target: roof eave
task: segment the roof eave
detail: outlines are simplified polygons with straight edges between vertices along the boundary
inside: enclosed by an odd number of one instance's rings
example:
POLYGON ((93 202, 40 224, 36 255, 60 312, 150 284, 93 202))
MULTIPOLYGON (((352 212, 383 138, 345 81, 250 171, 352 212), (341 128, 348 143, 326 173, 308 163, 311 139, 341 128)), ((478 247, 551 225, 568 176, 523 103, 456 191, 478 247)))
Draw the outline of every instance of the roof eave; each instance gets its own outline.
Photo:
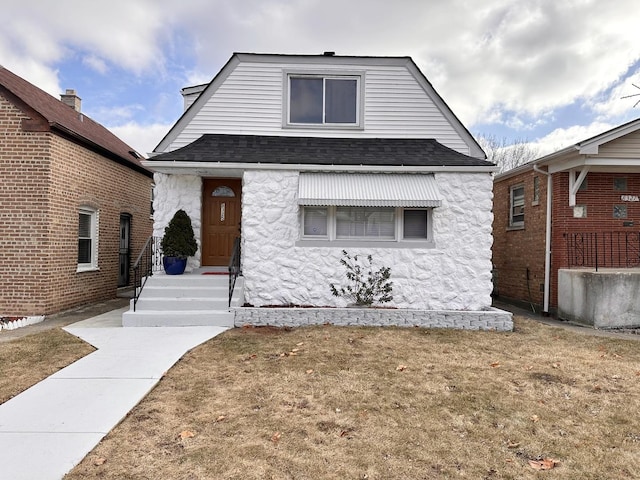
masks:
POLYGON ((449 166, 445 165, 433 166, 418 166, 366 165, 337 165, 303 164, 255 163, 213 162, 165 161, 144 160, 140 163, 155 172, 173 174, 177 173, 192 174, 197 171, 234 170, 279 170, 302 171, 349 172, 405 173, 433 173, 437 172, 478 173, 493 173, 498 170, 498 166, 449 166))

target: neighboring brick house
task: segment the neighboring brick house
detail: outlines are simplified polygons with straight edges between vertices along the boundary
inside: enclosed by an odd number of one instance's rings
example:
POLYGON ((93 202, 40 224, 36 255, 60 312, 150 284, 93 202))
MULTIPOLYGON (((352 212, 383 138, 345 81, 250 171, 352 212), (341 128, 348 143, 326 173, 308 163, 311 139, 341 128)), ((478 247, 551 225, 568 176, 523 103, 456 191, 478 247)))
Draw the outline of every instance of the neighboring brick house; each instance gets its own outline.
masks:
POLYGON ((80 305, 116 297, 117 287, 129 284, 129 265, 152 232, 150 209, 152 174, 140 164, 140 155, 106 129, 80 112, 80 100, 71 89, 59 100, 0 66, 0 293, 0 316, 27 316, 51 314, 80 305))
POLYGON ((535 309, 556 314, 559 304, 559 271, 566 269, 626 269, 640 265, 640 119, 628 123, 499 175, 494 180, 493 260, 494 270, 494 294, 505 300, 533 305, 535 309), (551 189, 551 202, 546 194, 551 189))

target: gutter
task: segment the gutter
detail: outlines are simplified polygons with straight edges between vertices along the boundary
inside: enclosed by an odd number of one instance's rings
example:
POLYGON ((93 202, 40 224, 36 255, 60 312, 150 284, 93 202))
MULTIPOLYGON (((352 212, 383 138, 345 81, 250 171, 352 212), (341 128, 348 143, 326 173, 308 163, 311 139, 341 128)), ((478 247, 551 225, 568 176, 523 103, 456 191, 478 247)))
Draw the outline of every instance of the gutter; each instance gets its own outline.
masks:
POLYGON ((344 165, 296 164, 261 163, 219 162, 164 161, 156 161, 150 159, 140 161, 143 166, 157 172, 164 173, 175 173, 175 170, 182 170, 186 173, 191 170, 197 175, 197 170, 209 170, 213 169, 228 170, 284 170, 307 171, 336 171, 349 172, 353 171, 374 172, 424 173, 447 172, 492 173, 497 171, 499 167, 493 166, 417 166, 363 165, 344 165))
POLYGON ((551 251, 551 240, 552 190, 552 174, 539 168, 537 164, 533 164, 533 170, 538 173, 545 175, 547 178, 547 195, 546 216, 545 239, 545 269, 544 288, 543 313, 548 316, 549 314, 550 292, 551 251))

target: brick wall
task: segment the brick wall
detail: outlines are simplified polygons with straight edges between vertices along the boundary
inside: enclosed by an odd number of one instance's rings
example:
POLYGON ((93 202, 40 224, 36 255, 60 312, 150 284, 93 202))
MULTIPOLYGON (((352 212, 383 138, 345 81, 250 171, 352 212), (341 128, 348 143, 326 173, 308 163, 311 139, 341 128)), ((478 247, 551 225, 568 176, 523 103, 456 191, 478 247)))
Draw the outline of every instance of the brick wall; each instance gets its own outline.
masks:
POLYGON ((492 249, 492 260, 494 268, 494 293, 507 299, 516 300, 541 306, 543 302, 546 207, 547 177, 530 169, 520 174, 494 182, 493 213, 494 211, 493 230, 494 241, 492 249), (524 228, 509 228, 510 187, 524 184, 524 228), (539 183, 539 199, 536 205, 534 201, 534 180, 537 176, 539 183))
POLYGON ((48 281, 48 272, 40 266, 49 254, 48 214, 50 167, 49 155, 50 134, 41 132, 22 132, 21 121, 29 118, 0 95, 0 293, 0 315, 38 314, 46 310, 47 300, 40 287, 48 281))
POLYGON ((50 314, 84 304, 115 297, 118 277, 120 213, 131 214, 131 253, 133 262, 152 230, 152 221, 149 217, 150 195, 152 179, 50 132, 23 132, 19 126, 24 114, 0 96, 0 250, 3 254, 0 263, 3 273, 0 277, 0 314, 13 316, 50 314), (99 211, 98 271, 77 272, 78 238, 78 208, 88 204, 99 211))
MULTIPOLYGON (((496 287, 500 297, 540 305, 544 302, 541 286, 544 282, 544 252, 546 213, 546 177, 530 169, 518 175, 494 181, 493 263, 497 273, 496 287), (525 184, 525 225, 523 229, 508 229, 510 201, 509 194, 510 186, 525 184), (537 175, 540 179, 540 200, 537 206, 532 205, 533 191, 533 179, 537 175), (529 271, 529 284, 527 284, 527 267, 529 271)), ((602 232, 619 231, 640 232, 640 202, 621 200, 621 195, 640 196, 640 174, 610 173, 588 173, 586 189, 578 191, 575 205, 585 205, 587 214, 585 218, 574 218, 574 210, 569 205, 569 184, 568 173, 557 173, 552 176, 552 248, 550 286, 550 307, 555 308, 558 304, 557 286, 558 270, 569 266, 566 234, 572 232, 602 232), (613 217, 613 205, 626 205, 628 218, 618 219, 613 217), (627 188, 623 190, 614 190, 614 178, 626 178, 627 188), (632 222, 634 226, 625 226, 624 222, 632 222)))
MULTIPOLYGON (((621 195, 640 196, 640 174, 625 173, 591 172, 586 176, 586 188, 577 192, 576 199, 576 205, 584 205, 586 209, 586 218, 573 218, 573 207, 569 207, 569 184, 568 173, 558 173, 553 175, 553 191, 554 199, 552 211, 552 240, 554 247, 552 254, 552 277, 557 280, 557 272, 559 268, 565 268, 569 265, 567 255, 567 244, 564 235, 571 232, 606 232, 615 231, 636 232, 640 231, 640 202, 623 201, 621 195), (620 219, 613 216, 613 205, 626 205, 628 217, 620 219), (626 178, 627 190, 614 190, 614 178, 626 178), (625 226, 624 222, 633 222, 633 226, 625 226)), ((557 290, 555 287, 552 291, 551 303, 557 306, 557 290)))

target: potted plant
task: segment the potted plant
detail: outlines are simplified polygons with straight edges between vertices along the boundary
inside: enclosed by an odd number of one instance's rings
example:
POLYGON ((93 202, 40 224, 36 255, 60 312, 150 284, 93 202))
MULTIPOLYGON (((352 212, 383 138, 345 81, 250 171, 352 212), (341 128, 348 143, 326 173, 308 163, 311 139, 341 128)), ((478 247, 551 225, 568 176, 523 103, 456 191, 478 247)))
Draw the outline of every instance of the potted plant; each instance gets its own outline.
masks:
POLYGON ((170 275, 178 275, 184 273, 187 261, 187 257, 195 255, 197 249, 197 245, 190 218, 184 210, 180 209, 175 214, 165 229, 161 244, 163 255, 163 264, 165 272, 170 275))

